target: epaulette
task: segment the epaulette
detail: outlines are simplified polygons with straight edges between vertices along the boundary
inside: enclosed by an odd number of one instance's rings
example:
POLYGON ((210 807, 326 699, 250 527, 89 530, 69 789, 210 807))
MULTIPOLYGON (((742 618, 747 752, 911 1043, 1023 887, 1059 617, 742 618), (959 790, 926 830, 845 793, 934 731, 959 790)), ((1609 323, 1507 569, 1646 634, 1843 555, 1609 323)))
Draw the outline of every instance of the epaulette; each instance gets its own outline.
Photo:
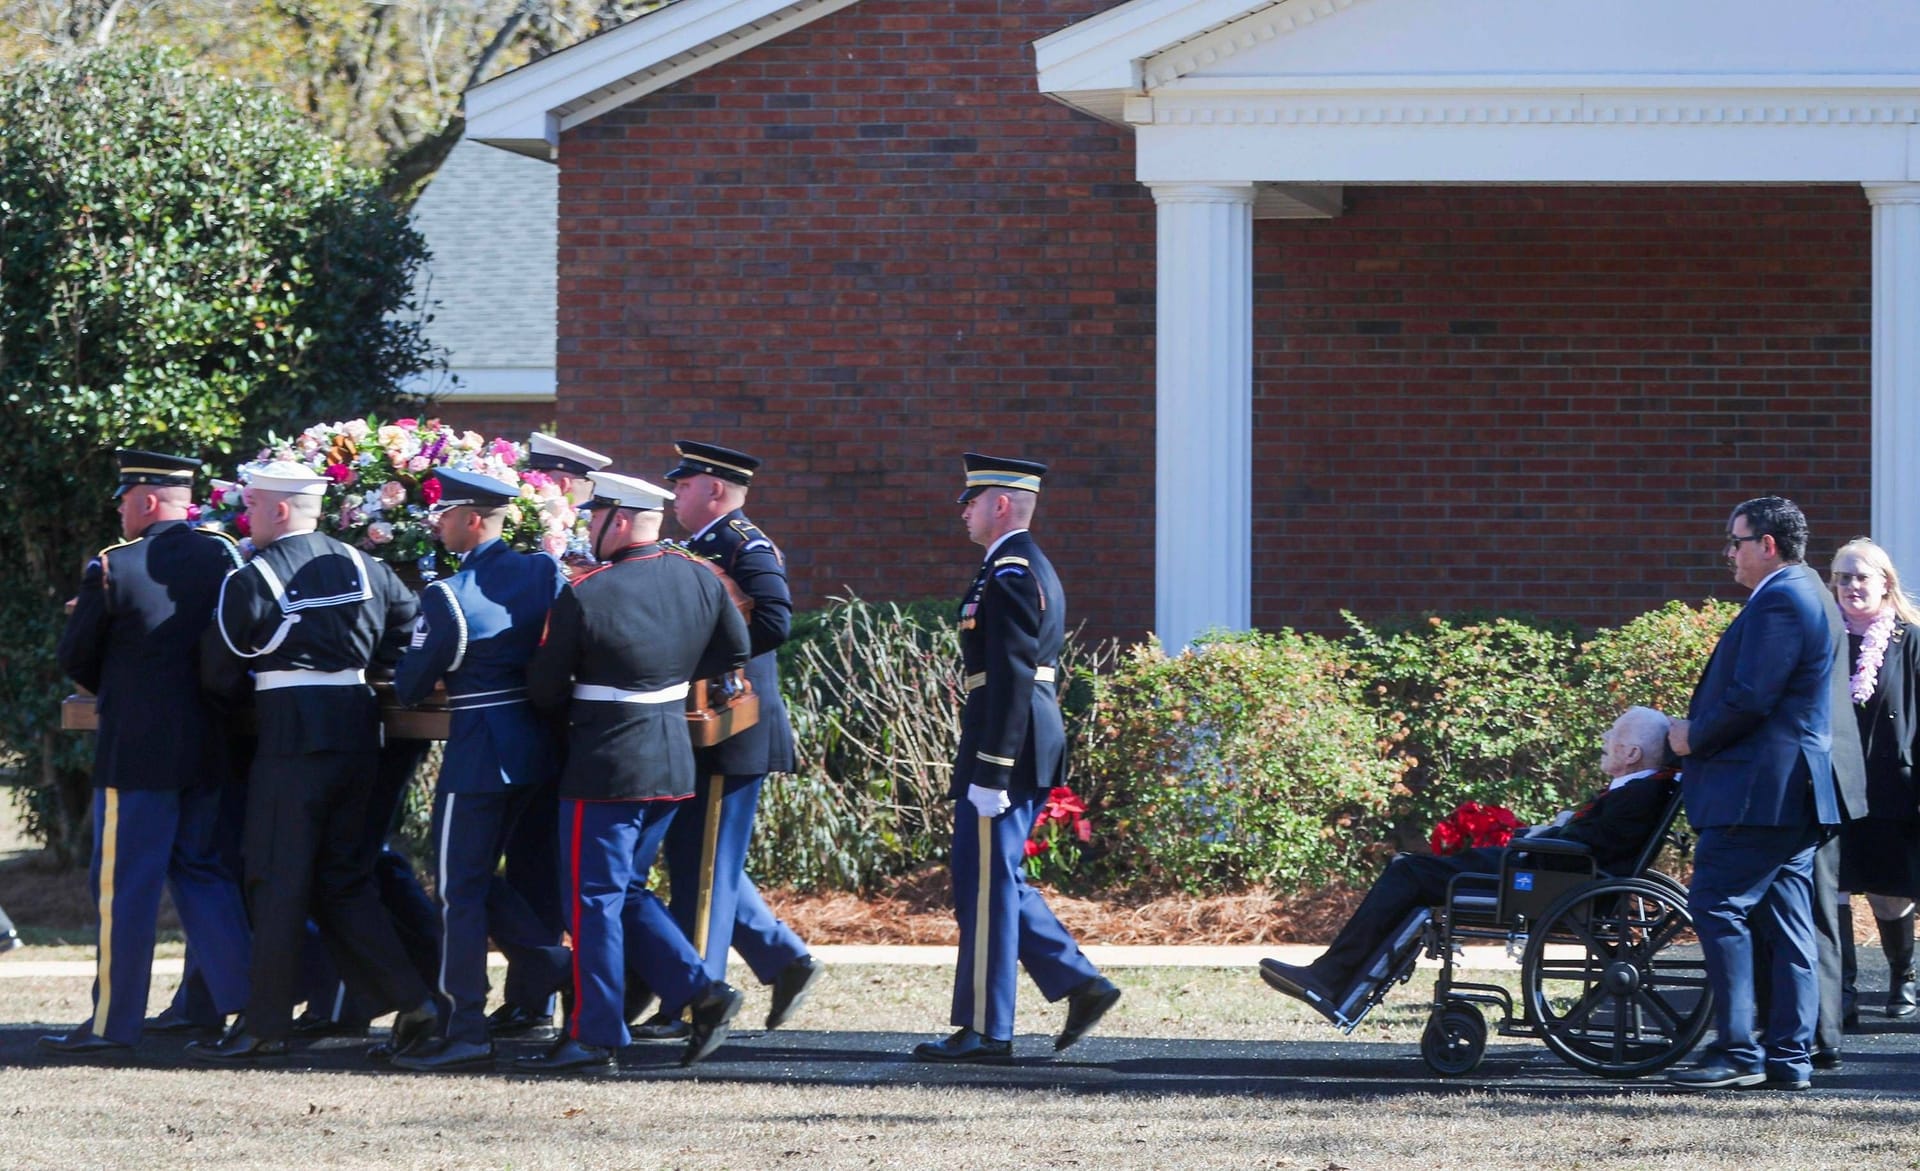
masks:
POLYGON ((729 519, 729 526, 746 538, 750 539, 762 535, 755 525, 744 518, 737 517, 729 519))
POLYGON ((194 526, 192 531, 220 539, 224 543, 223 551, 227 553, 232 564, 237 568, 246 562, 241 553, 238 540, 224 531, 217 528, 194 526))
POLYGON ((104 558, 112 551, 138 544, 144 537, 137 537, 132 539, 118 542, 103 548, 95 555, 99 558, 104 558))

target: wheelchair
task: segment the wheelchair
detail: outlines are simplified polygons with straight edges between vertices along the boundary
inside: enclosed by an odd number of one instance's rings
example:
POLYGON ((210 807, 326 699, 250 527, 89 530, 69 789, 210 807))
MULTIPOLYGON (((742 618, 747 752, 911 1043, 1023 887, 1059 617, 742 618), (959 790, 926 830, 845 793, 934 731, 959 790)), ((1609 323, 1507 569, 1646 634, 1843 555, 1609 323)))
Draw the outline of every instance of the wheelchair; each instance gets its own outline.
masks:
POLYGON ((1685 1057, 1709 1025, 1712 996, 1682 884, 1651 866, 1665 844, 1687 854, 1692 841, 1673 829, 1682 798, 1677 783, 1654 833, 1619 875, 1599 872, 1586 845, 1549 838, 1517 839, 1506 849, 1499 874, 1460 874, 1451 879, 1444 905, 1411 912, 1368 960, 1341 1003, 1317 1007, 1349 1035, 1396 984, 1410 980, 1422 953, 1442 964, 1420 1050, 1425 1063, 1438 1075, 1455 1078, 1472 1072, 1483 1059, 1490 1032, 1486 1009, 1497 1010, 1499 1036, 1537 1038, 1566 1062, 1601 1077, 1629 1078, 1653 1073, 1685 1057), (1466 941, 1499 942, 1521 950, 1520 1002, 1503 986, 1461 980, 1455 968, 1456 951, 1466 941))

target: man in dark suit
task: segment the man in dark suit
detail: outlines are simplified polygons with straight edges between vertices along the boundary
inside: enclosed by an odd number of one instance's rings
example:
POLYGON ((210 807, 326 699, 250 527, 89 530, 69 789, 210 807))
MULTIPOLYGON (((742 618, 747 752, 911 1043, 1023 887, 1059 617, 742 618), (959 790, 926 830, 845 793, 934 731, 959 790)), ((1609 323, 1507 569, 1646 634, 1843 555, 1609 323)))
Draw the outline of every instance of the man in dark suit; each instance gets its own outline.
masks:
POLYGON ((191 525, 187 518, 198 459, 122 449, 116 496, 125 543, 106 548, 88 565, 58 649, 59 662, 73 681, 96 693, 99 728, 95 743, 92 876, 100 920, 93 1018, 65 1035, 41 1038, 41 1048, 63 1056, 99 1056, 126 1052, 142 1036, 161 888, 170 888, 217 1014, 237 1012, 247 1003, 249 933, 237 878, 220 859, 216 836, 222 794, 219 731, 198 679, 198 643, 211 622, 221 582, 241 561, 232 539, 191 525))
MULTIPOLYGON (((1499 874, 1507 847, 1480 847, 1445 856, 1403 854, 1396 856, 1322 956, 1303 966, 1268 958, 1260 962, 1261 977, 1271 988, 1301 999, 1344 1027, 1336 1006, 1346 1003, 1366 962, 1412 910, 1438 905, 1445 899, 1449 882, 1458 874, 1499 874)), ((1676 773, 1663 765, 1669 758, 1667 717, 1649 708, 1634 706, 1619 716, 1603 737, 1601 766, 1611 783, 1592 802, 1526 834, 1588 845, 1598 870, 1611 872, 1632 861, 1658 827, 1672 797, 1676 773)), ((1525 849, 1517 836, 1511 848, 1525 849)))
POLYGON ((1729 518, 1725 549, 1736 580, 1753 591, 1747 605, 1722 636, 1693 694, 1687 720, 1674 720, 1669 742, 1684 759, 1684 794, 1689 821, 1699 835, 1689 901, 1714 997, 1716 1037, 1697 1066, 1671 1074, 1673 1084, 1700 1089, 1760 1086, 1797 1090, 1810 1084, 1812 1049, 1819 1008, 1818 947, 1812 912, 1814 854, 1825 826, 1838 824, 1840 812, 1831 762, 1833 646, 1818 578, 1798 571, 1809 538, 1805 517, 1791 501, 1771 496, 1744 501, 1729 518), (1754 931, 1764 932, 1772 945, 1772 1003, 1761 1044, 1755 1042, 1754 931))
POLYGON ((1065 632, 1065 598, 1057 575, 1028 530, 1046 467, 1036 462, 966 453, 962 519, 970 539, 987 550, 957 614, 965 693, 956 761, 949 796, 957 800, 950 862, 960 939, 950 1022, 957 1030, 946 1039, 917 1045, 913 1056, 922 1062, 1010 1063, 1018 969, 1023 964, 1048 1001, 1068 1000, 1065 1024, 1055 1039, 1056 1051, 1074 1044, 1115 1005, 1122 991, 1099 973, 1023 874, 1024 848, 1040 805, 1052 787, 1065 781, 1066 737, 1055 685, 1065 632))

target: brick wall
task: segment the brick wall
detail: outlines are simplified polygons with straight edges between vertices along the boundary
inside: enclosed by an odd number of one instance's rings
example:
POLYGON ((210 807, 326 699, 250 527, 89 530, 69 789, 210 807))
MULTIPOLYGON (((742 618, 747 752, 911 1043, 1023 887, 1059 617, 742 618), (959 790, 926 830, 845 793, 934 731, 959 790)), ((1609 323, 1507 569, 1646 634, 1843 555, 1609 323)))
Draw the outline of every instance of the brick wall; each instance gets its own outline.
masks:
MULTIPOLYGON (((750 511, 786 547, 803 607, 850 589, 870 598, 956 597, 974 564, 952 501, 965 448, 1052 460, 1038 531, 1093 631, 1137 636, 1152 622, 1154 221, 1126 132, 1066 110, 1035 93, 1030 42, 1108 5, 868 0, 567 133, 560 144, 559 427, 644 476, 666 468, 676 435, 727 441, 767 459, 750 511)), ((1723 579, 1711 544, 1730 502, 1778 486, 1802 498, 1826 547, 1863 527, 1866 510, 1868 211, 1859 190, 1451 189, 1350 189, 1348 214, 1332 222, 1262 222, 1256 231, 1256 622, 1333 629, 1342 605, 1370 615, 1424 608, 1501 607, 1612 621, 1670 596, 1701 597, 1723 579)))
POLYGON ((474 402, 455 399, 439 399, 426 409, 427 414, 453 426, 478 432, 488 438, 504 438, 523 443, 528 435, 537 430, 552 431, 558 412, 554 401, 528 402, 474 402))

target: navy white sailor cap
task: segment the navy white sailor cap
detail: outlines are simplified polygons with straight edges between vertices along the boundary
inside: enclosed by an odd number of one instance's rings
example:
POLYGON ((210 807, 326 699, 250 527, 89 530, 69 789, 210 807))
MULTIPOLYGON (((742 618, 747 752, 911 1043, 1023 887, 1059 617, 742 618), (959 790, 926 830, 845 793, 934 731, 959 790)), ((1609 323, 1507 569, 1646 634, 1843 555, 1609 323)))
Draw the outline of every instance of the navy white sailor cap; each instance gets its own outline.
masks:
POLYGON ((247 477, 247 485, 251 490, 290 495, 323 496, 330 483, 329 479, 305 465, 294 461, 278 460, 256 469, 247 477))
POLYGON ((674 496, 674 491, 638 478, 609 472, 596 472, 592 477, 593 495, 588 508, 621 508, 643 510, 662 510, 674 496))
POLYGON ((612 458, 582 446, 565 441, 544 433, 533 433, 529 439, 529 454, 525 464, 532 469, 563 471, 579 475, 589 475, 609 465, 612 458))

